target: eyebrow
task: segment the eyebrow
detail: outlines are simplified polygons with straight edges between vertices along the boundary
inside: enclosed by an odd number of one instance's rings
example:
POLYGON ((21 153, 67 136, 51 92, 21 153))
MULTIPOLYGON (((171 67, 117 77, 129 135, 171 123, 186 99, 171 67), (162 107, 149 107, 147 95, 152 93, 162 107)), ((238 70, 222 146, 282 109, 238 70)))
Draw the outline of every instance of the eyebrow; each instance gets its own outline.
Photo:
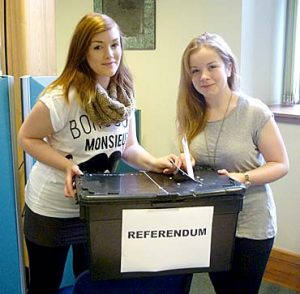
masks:
MULTIPOLYGON (((106 43, 100 40, 92 40, 91 43, 99 43, 103 44, 106 43)), ((120 41, 119 40, 119 38, 115 38, 117 39, 113 39, 112 42, 120 41)))
MULTIPOLYGON (((208 65, 215 64, 213 63, 218 63, 218 61, 216 60, 214 61, 212 61, 207 64, 208 65)), ((196 65, 191 65, 190 68, 198 68, 198 66, 196 65)))

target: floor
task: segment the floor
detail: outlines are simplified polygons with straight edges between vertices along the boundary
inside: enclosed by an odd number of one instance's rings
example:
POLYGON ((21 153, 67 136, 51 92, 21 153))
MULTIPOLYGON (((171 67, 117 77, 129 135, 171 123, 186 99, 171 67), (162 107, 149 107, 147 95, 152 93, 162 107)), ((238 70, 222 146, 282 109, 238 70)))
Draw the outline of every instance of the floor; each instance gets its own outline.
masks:
MULTIPOLYGON (((215 294, 207 273, 196 273, 198 274, 194 274, 193 278, 192 283, 190 294, 215 294)), ((300 293, 300 292, 295 291, 275 285, 271 283, 265 282, 263 282, 260 289, 259 294, 295 294, 300 293)))

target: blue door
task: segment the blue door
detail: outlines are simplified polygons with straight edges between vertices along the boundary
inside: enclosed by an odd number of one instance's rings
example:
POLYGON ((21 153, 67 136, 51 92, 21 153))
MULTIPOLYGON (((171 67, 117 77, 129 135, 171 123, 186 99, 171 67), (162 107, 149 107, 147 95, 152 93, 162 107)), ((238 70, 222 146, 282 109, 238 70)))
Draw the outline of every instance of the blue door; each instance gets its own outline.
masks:
POLYGON ((0 276, 1 294, 10 294, 25 293, 23 254, 22 243, 20 238, 19 221, 20 211, 18 205, 18 183, 16 142, 15 139, 15 122, 13 114, 14 108, 13 104, 14 98, 12 94, 13 78, 8 76, 0 76, 0 160, 1 181, 0 188, 0 234, 1 238, 0 245, 0 262, 1 272, 0 276))

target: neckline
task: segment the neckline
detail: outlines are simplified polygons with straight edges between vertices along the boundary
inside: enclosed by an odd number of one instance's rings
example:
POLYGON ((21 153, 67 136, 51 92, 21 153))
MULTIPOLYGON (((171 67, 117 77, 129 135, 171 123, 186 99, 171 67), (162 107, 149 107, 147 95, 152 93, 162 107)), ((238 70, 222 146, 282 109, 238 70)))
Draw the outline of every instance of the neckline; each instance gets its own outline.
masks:
MULTIPOLYGON (((235 95, 237 96, 237 100, 236 105, 232 110, 228 112, 225 118, 228 119, 231 115, 232 117, 232 114, 236 112, 240 103, 240 95, 235 95)), ((207 121, 207 124, 211 124, 218 123, 222 122, 223 118, 220 119, 212 121, 207 121)))

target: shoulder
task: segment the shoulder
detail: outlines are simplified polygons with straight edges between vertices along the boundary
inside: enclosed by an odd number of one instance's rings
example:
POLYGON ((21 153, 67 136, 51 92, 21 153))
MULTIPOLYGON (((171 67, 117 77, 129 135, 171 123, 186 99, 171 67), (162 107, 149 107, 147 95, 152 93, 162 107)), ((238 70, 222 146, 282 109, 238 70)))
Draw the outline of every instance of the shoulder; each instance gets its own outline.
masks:
POLYGON ((251 129, 254 137, 255 142, 258 142, 258 137, 260 132, 273 115, 272 111, 271 111, 267 105, 257 98, 251 97, 244 94, 240 94, 238 106, 239 106, 238 113, 240 121, 241 120, 251 129))
POLYGON ((49 107, 54 103, 61 103, 65 101, 62 87, 56 87, 56 88, 46 91, 43 95, 39 97, 40 102, 41 101, 49 107))
POLYGON ((272 113, 270 109, 261 99, 252 97, 247 95, 243 93, 240 93, 238 94, 239 98, 239 103, 241 107, 248 111, 250 111, 254 113, 263 113, 266 115, 272 115, 272 113))
POLYGON ((49 108, 64 107, 66 107, 76 101, 77 94, 76 90, 72 87, 71 88, 68 95, 68 103, 67 101, 62 87, 60 86, 45 92, 39 99, 41 101, 49 108))
POLYGON ((80 110, 79 106, 76 99, 76 95, 73 93, 73 89, 70 89, 68 97, 68 102, 64 96, 63 87, 57 87, 45 93, 40 97, 40 101, 44 103, 48 109, 50 114, 51 121, 53 128, 56 132, 63 128, 66 124, 69 119, 76 116, 80 110))

